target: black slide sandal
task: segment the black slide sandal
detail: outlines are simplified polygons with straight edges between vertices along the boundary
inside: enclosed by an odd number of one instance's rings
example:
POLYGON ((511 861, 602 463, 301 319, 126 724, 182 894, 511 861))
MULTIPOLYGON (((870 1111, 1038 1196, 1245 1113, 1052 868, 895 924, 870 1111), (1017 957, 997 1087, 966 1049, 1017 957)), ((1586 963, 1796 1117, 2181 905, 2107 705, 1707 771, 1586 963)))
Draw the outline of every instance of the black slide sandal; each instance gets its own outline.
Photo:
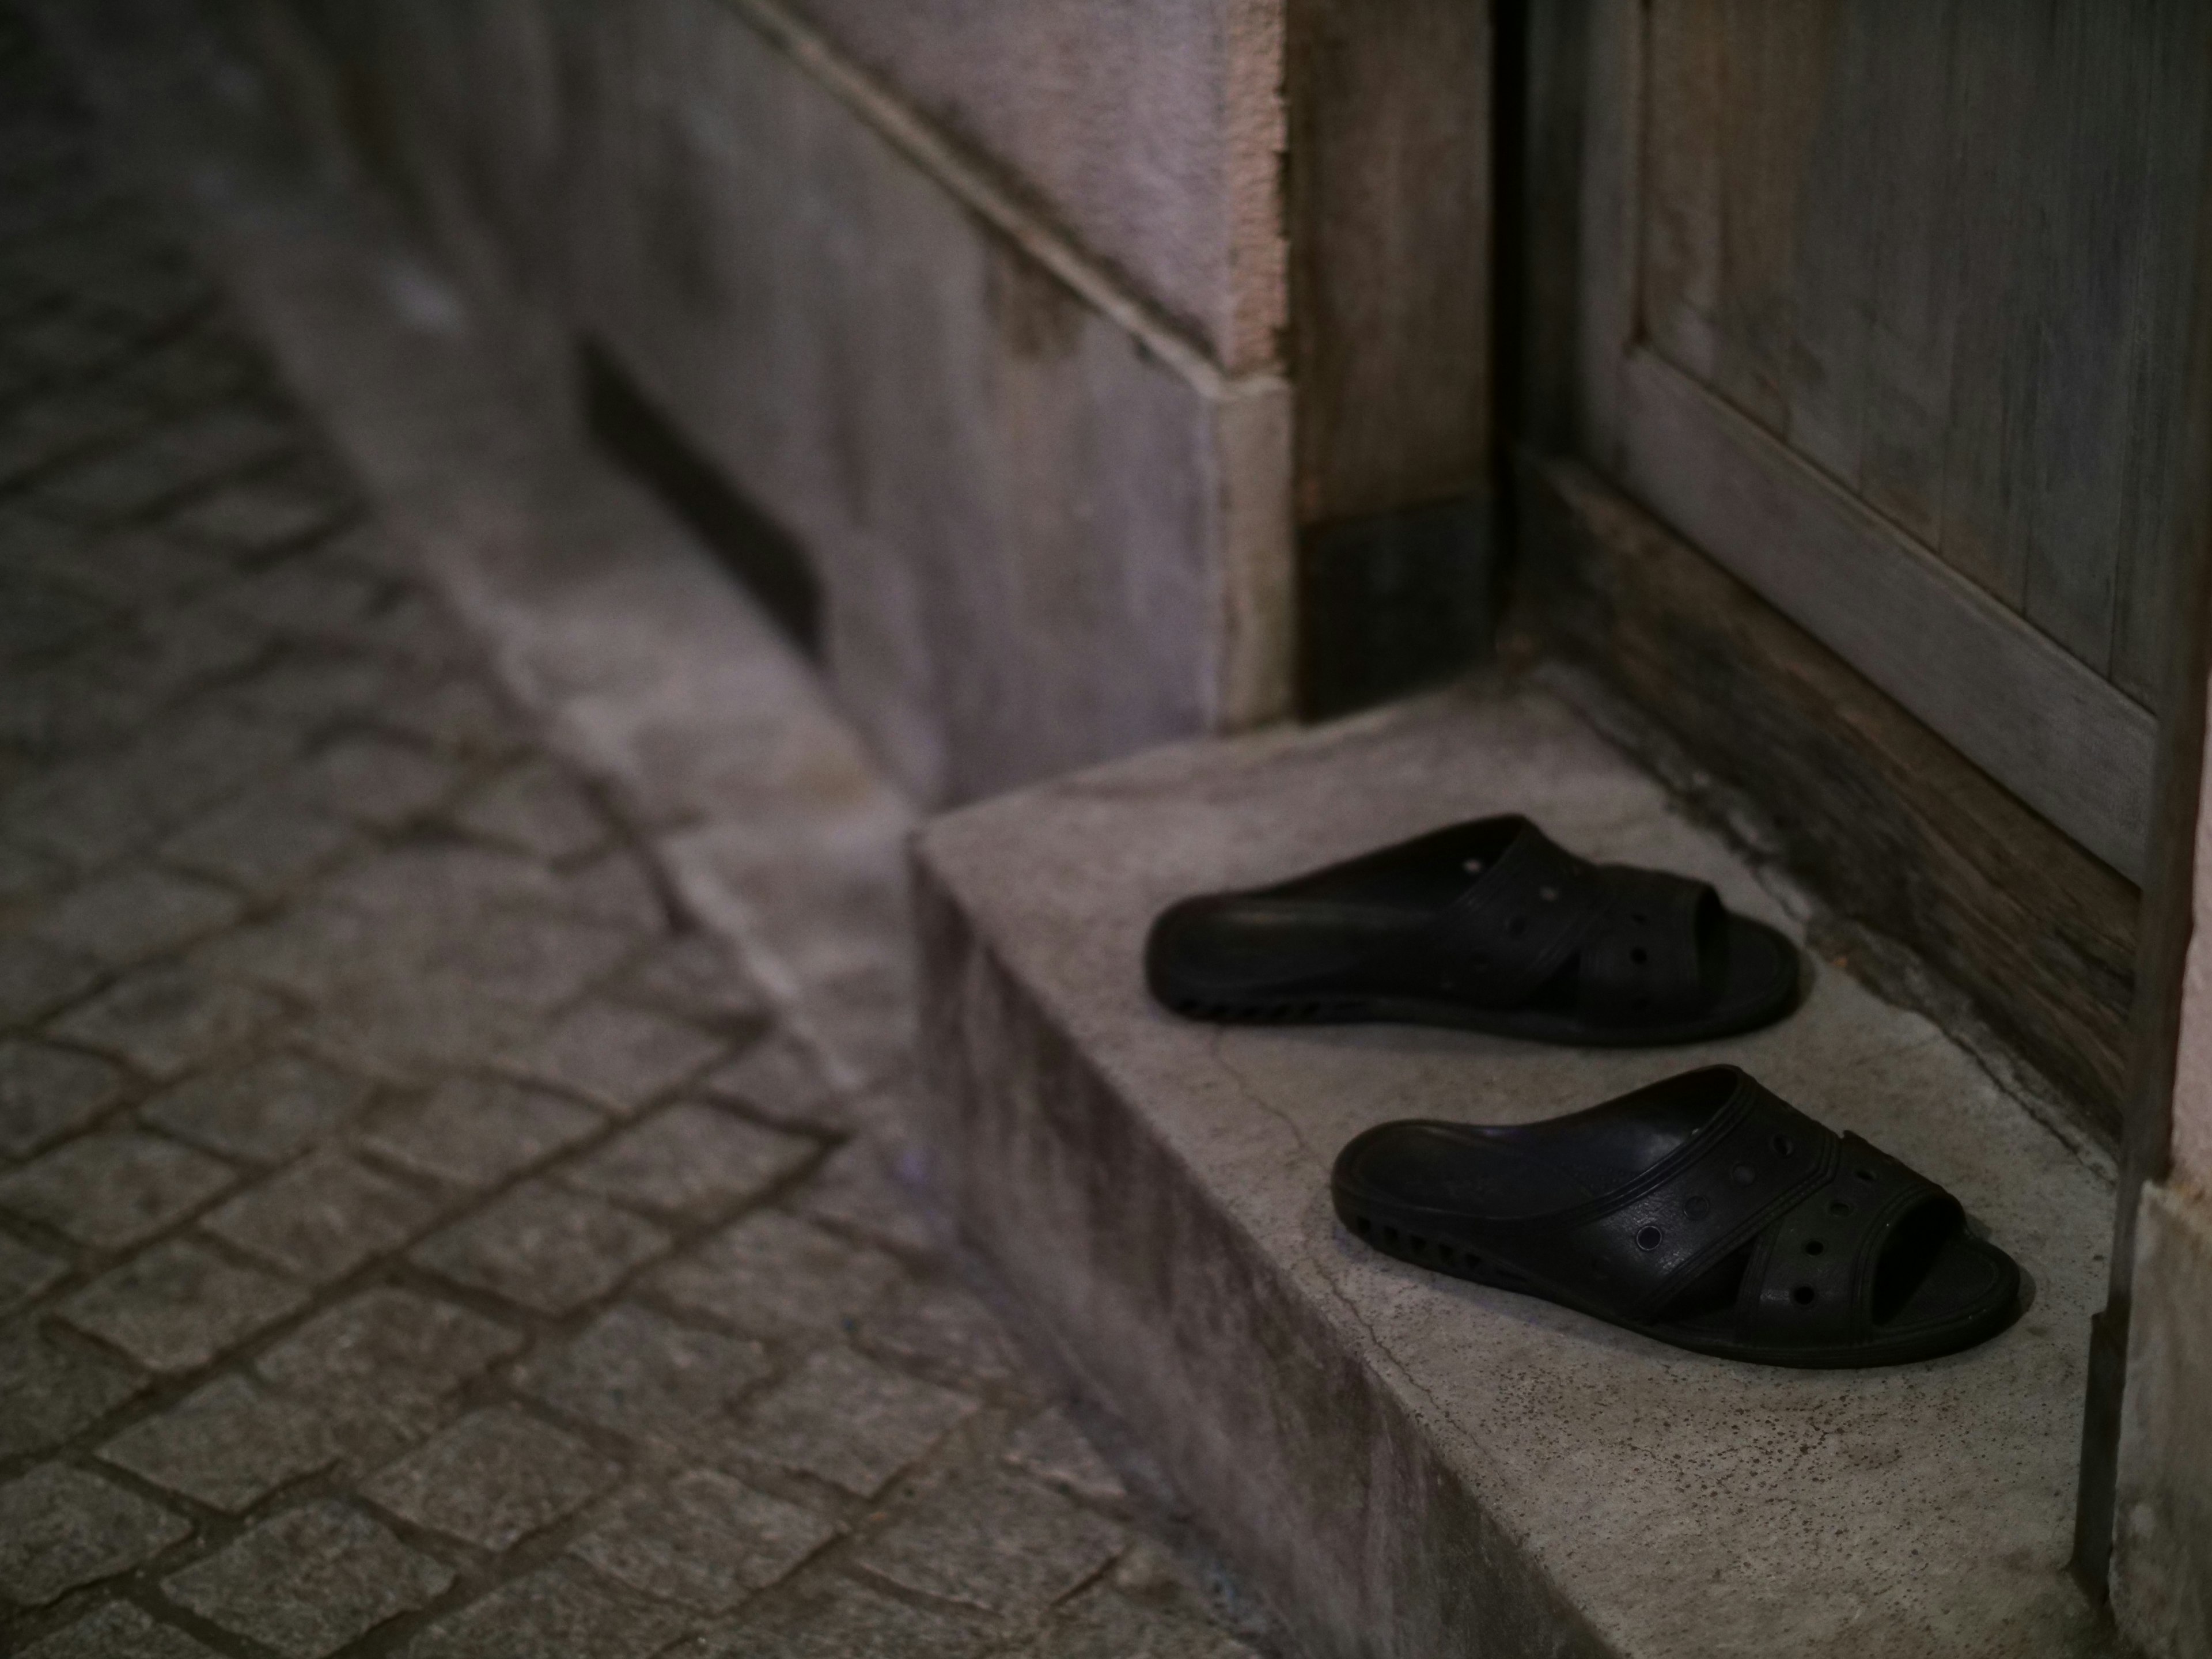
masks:
POLYGON ((1337 1158, 1332 1181, 1334 1209, 1347 1230, 1386 1254, 1439 1272, 1545 1298, 1668 1344, 1729 1359, 1804 1368, 1850 1368, 1923 1361, 1972 1346, 2004 1330, 2019 1312, 2021 1278, 2010 1257, 1968 1231, 1955 1198, 1854 1134, 1838 1135, 1786 1103, 1737 1068, 1716 1066, 1686 1073, 1570 1116, 1507 1128, 1407 1120, 1379 1126, 1353 1139, 1337 1158))
POLYGON ((1707 1040, 1772 1024, 1796 1005, 1798 953, 1776 930, 1728 911, 1706 884, 1660 872, 1589 863, 1563 850, 1517 815, 1456 825, 1261 890, 1192 898, 1170 908, 1152 925, 1145 961, 1152 993, 1168 1007, 1194 1018, 1260 1023, 1389 1021, 1452 1026, 1582 1047, 1646 1045, 1707 1040))

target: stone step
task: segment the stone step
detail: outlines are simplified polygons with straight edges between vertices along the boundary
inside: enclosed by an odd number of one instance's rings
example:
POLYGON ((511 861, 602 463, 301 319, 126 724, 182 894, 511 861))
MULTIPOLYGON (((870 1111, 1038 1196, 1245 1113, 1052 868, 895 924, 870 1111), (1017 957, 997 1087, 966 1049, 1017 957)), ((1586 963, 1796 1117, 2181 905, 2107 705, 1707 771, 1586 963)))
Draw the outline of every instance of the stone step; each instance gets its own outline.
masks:
POLYGON ((960 1223, 1089 1382, 1173 1473, 1200 1517, 1316 1656, 1613 1655, 1658 1659, 1786 1655, 2078 1655, 2107 1650, 2106 1628, 2065 1573, 2090 1312, 2100 1303, 2114 1196, 2100 1155, 2045 1126, 1944 1032, 1823 961, 1802 1011, 1769 1032, 1683 1050, 1590 1054, 1412 1028, 1216 1029, 1174 1018, 1147 1000, 1138 963, 1148 918, 1178 895, 1266 880, 1457 818, 1517 809, 1580 854, 1697 873, 1738 908, 1803 936, 1802 923, 1726 844, 1680 816, 1659 786, 1540 690, 1462 690, 1334 727, 1174 747, 939 818, 917 842, 935 1179, 960 1223), (1335 1150, 1368 1124, 1410 1115, 1516 1122, 1565 1113, 1693 1064, 1735 1060, 1819 1118, 1863 1134, 1949 1187, 2033 1277, 2033 1304, 2006 1335, 1935 1364, 1814 1374, 1733 1364, 1667 1348, 1547 1304, 1397 1265, 1357 1244, 1333 1219, 1325 1181, 1335 1150))

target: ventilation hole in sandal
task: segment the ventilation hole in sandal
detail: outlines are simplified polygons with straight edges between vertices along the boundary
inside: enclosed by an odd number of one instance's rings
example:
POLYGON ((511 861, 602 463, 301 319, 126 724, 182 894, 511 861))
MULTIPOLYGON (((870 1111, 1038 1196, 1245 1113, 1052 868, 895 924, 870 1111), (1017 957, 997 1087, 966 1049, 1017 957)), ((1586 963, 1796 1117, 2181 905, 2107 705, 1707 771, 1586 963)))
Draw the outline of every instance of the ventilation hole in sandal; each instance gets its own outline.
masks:
POLYGON ((1632 1008, 1638 1012, 1648 1012, 1652 1005, 1652 999, 1647 995, 1638 995, 1632 1000, 1632 1008))
POLYGON ((1505 930, 1509 937, 1519 938, 1526 931, 1527 921, 1525 917, 1515 917, 1509 921, 1505 930))
POLYGON ((1805 1242, 1802 1247, 1804 1253, 1808 1255, 1820 1255, 1825 1252, 1825 1242, 1819 1239, 1811 1239, 1805 1242))
POLYGON ((1853 1212, 1853 1206, 1850 1201, 1838 1199, 1831 1201, 1827 1207, 1830 1215, 1838 1217, 1848 1216, 1853 1212))
POLYGON ((1791 1301, 1800 1306, 1809 1306, 1816 1300, 1816 1292, 1813 1286, 1801 1285, 1795 1288, 1791 1293, 1791 1301))
POLYGON ((1417 1255, 1425 1253, 1429 1242, 1424 1237, 1418 1236, 1410 1236, 1408 1241, 1408 1245, 1411 1251, 1417 1255))
POLYGON ((1708 1213, 1711 1208, 1711 1201, 1703 1195, 1692 1195, 1686 1200, 1684 1206, 1685 1212, 1692 1219, 1701 1218, 1708 1213))
POLYGON ((1640 967, 1649 963, 1649 951, 1643 947, 1638 946, 1632 949, 1629 953, 1631 962, 1637 966, 1640 967))
POLYGON ((1790 1137, 1782 1134, 1777 1134, 1771 1138, 1770 1144, 1778 1155, 1786 1158, 1794 1152, 1794 1143, 1790 1137))
POLYGON ((1864 1182, 1874 1183, 1877 1179, 1875 1172, 1870 1168, 1860 1168, 1855 1171, 1857 1179, 1864 1182))
POLYGON ((1649 919, 1647 914, 1640 910, 1631 913, 1631 921, 1638 927, 1648 925, 1649 919))
POLYGON ((1383 1229, 1383 1237, 1385 1243, 1395 1246, 1401 1242, 1396 1228, 1386 1225, 1383 1229))
POLYGON ((1635 1241, 1639 1249, 1648 1252, 1656 1249, 1662 1242, 1663 1236, 1660 1228, 1655 1225, 1648 1225, 1638 1231, 1635 1241))
POLYGON ((1369 1217, 1358 1216, 1354 1218, 1352 1224, 1353 1230, 1359 1237, 1365 1237, 1370 1234, 1372 1224, 1369 1217))
POLYGON ((1441 1262, 1447 1267, 1454 1265, 1455 1253, 1450 1247, 1439 1245, 1438 1249, 1438 1256, 1441 1262))
POLYGON ((1747 1186, 1757 1179, 1757 1170, 1750 1164, 1739 1164, 1732 1168, 1729 1173, 1731 1181, 1740 1186, 1747 1186))

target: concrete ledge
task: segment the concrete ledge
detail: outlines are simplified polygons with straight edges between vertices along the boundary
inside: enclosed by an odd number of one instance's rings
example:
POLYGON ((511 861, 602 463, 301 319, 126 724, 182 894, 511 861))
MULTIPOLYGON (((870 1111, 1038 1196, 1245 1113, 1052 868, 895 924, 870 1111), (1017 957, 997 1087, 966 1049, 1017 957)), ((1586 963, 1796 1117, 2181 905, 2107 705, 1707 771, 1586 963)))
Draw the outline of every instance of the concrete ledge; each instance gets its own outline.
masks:
POLYGON ((1216 1030, 1175 1020, 1148 1005, 1136 965, 1148 916, 1181 893, 1255 880, 1462 817, 1516 807, 1587 854, 1659 864, 1705 876, 1738 908, 1793 924, 1728 848, 1677 815, 1660 789, 1543 694, 1459 693, 1332 728, 1181 746, 939 819, 917 844, 936 1178, 963 1228, 1053 1333, 1074 1365, 1175 1473, 1206 1524, 1314 1653, 1333 1655, 2075 1655, 2107 1650, 2109 1634, 2064 1573, 2088 1316, 2101 1295, 2112 1189, 1937 1030, 1823 963, 1807 1008, 1779 1030, 1695 1051, 1595 1055, 1415 1030, 1216 1030), (1658 1346, 1542 1304, 1420 1273, 1356 1248, 1328 1214, 1325 1170, 1338 1146, 1372 1121, 1414 1114, 1510 1121, 1550 1115, 1715 1057, 1735 1059, 1826 1121, 1859 1130, 1953 1188, 2035 1279, 2036 1303, 2013 1331, 1975 1352, 1930 1365, 1856 1374, 1796 1374, 1735 1366, 1658 1346))

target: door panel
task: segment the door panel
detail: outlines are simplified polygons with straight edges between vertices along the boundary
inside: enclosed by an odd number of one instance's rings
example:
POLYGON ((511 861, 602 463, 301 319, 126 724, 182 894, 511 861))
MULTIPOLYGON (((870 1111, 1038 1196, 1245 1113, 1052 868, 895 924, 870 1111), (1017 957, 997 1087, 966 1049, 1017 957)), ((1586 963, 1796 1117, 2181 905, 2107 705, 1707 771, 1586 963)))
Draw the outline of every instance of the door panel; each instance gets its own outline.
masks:
POLYGON ((2140 866, 2165 606, 2185 514, 2175 484, 2197 208, 2203 192, 2203 85, 2212 60, 2212 7, 2185 0, 1601 0, 1594 13, 1592 112, 1612 106, 1620 154, 1591 121, 1585 203, 1618 202, 1627 222, 1585 252, 1621 264, 1586 289, 1584 337, 1613 327, 1613 356, 1590 351, 1585 428, 1620 477, 1680 528, 2098 856, 2132 876, 2140 866))

